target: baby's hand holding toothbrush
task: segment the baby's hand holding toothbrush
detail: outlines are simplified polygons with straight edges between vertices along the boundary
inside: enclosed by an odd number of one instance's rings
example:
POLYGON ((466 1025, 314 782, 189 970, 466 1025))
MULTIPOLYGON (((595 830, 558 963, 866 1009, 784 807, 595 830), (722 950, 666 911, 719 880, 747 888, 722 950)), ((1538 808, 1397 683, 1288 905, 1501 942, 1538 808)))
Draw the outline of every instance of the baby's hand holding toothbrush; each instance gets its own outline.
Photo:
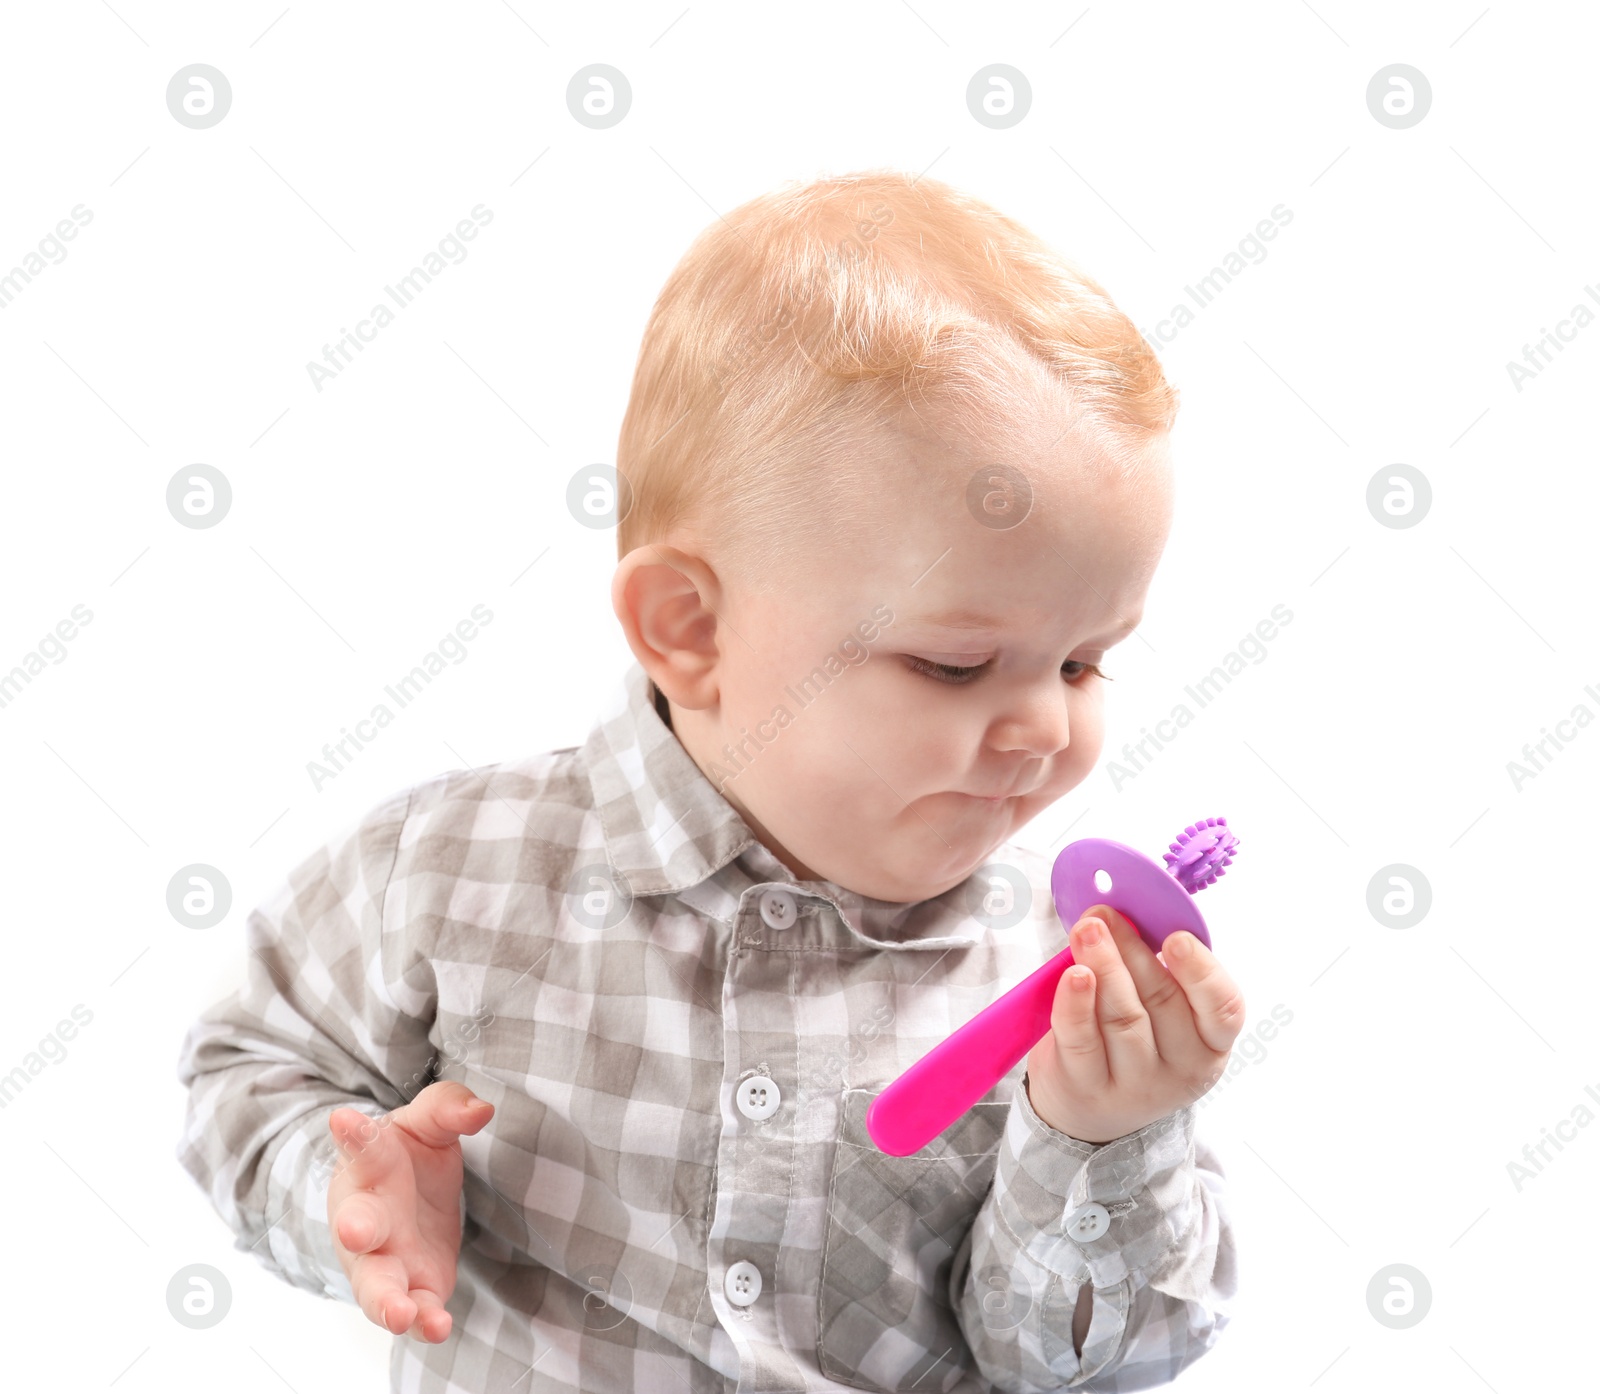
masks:
POLYGON ((1242 993, 1209 948, 1187 930, 1170 934, 1159 957, 1119 912, 1101 903, 1086 910, 1069 932, 1074 963, 1060 977, 1053 1002, 1050 1031, 1028 1052, 1026 1081, 1029 1101, 1041 1121, 1072 1138, 1097 1146, 1127 1135, 1196 1100, 1218 1081, 1246 1017, 1242 993))

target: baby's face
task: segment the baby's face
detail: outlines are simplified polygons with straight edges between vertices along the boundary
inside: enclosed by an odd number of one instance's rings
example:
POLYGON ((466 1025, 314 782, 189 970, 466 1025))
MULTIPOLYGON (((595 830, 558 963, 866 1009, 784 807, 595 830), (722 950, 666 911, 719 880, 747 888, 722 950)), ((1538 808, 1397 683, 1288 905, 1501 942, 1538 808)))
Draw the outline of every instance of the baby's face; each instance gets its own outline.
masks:
POLYGON ((862 471, 861 536, 822 540, 810 564, 774 595, 730 586, 718 629, 717 706, 673 713, 680 740, 767 846, 801 879, 826 879, 856 893, 896 902, 927 899, 964 880, 1001 843, 1086 777, 1101 753, 1106 684, 1089 663, 1115 674, 1113 647, 1136 627, 1171 523, 1172 485, 1163 447, 1122 483, 1082 436, 1041 403, 1038 410, 996 425, 979 446, 903 412, 862 471), (1033 490, 1031 511, 1018 526, 986 527, 968 509, 968 482, 999 462, 1022 472, 1033 490))

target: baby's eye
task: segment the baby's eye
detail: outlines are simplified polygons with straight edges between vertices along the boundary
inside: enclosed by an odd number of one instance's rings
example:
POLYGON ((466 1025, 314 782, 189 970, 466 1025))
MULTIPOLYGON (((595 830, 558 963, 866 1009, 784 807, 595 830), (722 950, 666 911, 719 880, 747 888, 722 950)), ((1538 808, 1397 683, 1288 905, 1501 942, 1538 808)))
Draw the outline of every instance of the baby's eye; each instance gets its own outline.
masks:
POLYGON ((1063 665, 1063 672, 1070 680, 1074 680, 1082 676, 1086 672, 1092 672, 1104 679, 1108 679, 1109 675, 1105 674, 1097 664, 1070 660, 1063 665), (1075 671, 1068 672, 1069 668, 1075 671))
MULTIPOLYGON (((959 685, 970 682, 989 666, 990 660, 982 664, 965 667, 940 663, 908 655, 906 660, 915 671, 948 684, 959 685)), ((1069 660, 1062 667, 1063 675, 1070 681, 1075 682, 1087 672, 1092 672, 1103 678, 1109 677, 1096 664, 1069 660)))
POLYGON ((968 682, 988 666, 988 660, 983 664, 965 667, 941 663, 907 655, 907 661, 914 670, 929 677, 952 684, 960 684, 968 682))

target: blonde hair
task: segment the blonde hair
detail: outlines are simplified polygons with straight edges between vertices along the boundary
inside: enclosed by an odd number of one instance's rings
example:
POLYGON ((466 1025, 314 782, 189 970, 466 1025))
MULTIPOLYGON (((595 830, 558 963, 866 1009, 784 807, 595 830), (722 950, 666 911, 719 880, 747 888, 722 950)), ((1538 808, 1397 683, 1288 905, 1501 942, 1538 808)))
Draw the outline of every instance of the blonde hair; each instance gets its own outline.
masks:
POLYGON ((935 180, 877 169, 785 186, 743 204, 702 231, 669 276, 646 324, 618 444, 617 465, 631 497, 617 531, 618 557, 685 524, 749 575, 772 578, 798 536, 848 531, 864 490, 838 462, 861 453, 863 423, 882 420, 912 401, 938 399, 962 426, 1013 413, 1024 386, 1016 365, 1023 357, 1061 386, 1076 416, 1093 424, 1123 472, 1135 467, 1146 446, 1171 429, 1178 401, 1153 350, 1102 287, 1024 227, 982 201, 935 180))

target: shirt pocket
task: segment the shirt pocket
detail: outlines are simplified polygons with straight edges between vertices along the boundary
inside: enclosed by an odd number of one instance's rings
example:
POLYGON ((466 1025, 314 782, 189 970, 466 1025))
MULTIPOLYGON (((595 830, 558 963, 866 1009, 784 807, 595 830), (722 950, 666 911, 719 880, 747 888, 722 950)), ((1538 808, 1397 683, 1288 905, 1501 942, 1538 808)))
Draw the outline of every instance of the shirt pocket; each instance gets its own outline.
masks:
POLYGON ((839 1128, 828 1192, 828 1211, 819 1294, 819 1366, 824 1376, 859 1388, 908 1391, 944 1356, 943 1379, 917 1386, 920 1391, 941 1387, 949 1377, 949 1364, 969 1365, 967 1341, 948 1298, 951 1265, 989 1192, 1010 1107, 1009 1101, 980 1101, 947 1130, 916 1153, 900 1158, 881 1153, 865 1130, 865 1116, 876 1092, 849 1088, 842 1094, 839 1128), (906 1353, 913 1350, 928 1352, 923 1359, 906 1353))

